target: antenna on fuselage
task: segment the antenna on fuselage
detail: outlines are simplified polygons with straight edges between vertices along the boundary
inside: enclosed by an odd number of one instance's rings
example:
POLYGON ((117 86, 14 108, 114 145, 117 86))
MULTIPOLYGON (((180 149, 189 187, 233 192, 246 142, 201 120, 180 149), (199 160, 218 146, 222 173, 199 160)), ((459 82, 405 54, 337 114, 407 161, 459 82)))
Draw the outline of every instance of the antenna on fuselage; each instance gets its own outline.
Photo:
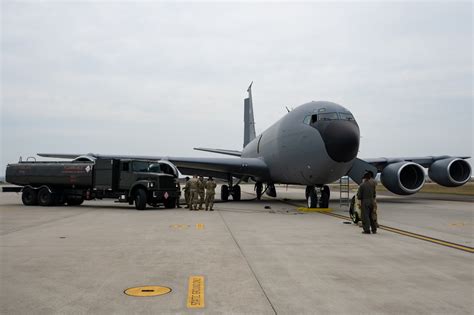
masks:
POLYGON ((248 95, 249 93, 249 97, 244 99, 244 138, 243 147, 244 147, 250 142, 254 139, 256 138, 255 125, 254 115, 253 110, 253 106, 252 93, 251 89, 253 84, 253 80, 247 89, 248 95))

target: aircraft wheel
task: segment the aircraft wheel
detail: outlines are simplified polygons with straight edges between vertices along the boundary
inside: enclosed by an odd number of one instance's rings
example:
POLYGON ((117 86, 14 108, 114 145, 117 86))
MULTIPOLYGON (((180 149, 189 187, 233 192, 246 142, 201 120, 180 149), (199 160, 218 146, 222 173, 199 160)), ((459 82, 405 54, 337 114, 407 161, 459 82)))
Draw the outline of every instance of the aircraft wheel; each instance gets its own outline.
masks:
POLYGON ((38 192, 34 189, 29 187, 27 187, 23 189, 22 196, 22 200, 23 204, 27 206, 36 205, 38 204, 37 193, 38 192))
POLYGON ((137 210, 144 210, 146 207, 147 200, 147 196, 145 190, 141 188, 138 188, 135 194, 135 206, 137 210))
POLYGON ((222 185, 221 188, 221 200, 224 201, 228 201, 229 195, 229 187, 226 185, 222 185))
POLYGON ((316 192, 314 189, 310 191, 309 190, 308 195, 307 201, 308 205, 308 208, 317 208, 317 203, 318 201, 316 192))
POLYGON ((233 188, 232 196, 234 201, 240 201, 241 199, 241 187, 239 185, 235 185, 233 188))
POLYGON ((307 200, 311 191, 314 191, 314 186, 306 186, 305 195, 305 197, 307 200))
POLYGON ((330 194, 330 190, 328 186, 326 185, 322 187, 321 192, 321 198, 320 202, 321 208, 328 208, 329 204, 330 194))
POLYGON ((53 203, 53 195, 45 186, 38 191, 38 204, 41 206, 51 206, 53 203))

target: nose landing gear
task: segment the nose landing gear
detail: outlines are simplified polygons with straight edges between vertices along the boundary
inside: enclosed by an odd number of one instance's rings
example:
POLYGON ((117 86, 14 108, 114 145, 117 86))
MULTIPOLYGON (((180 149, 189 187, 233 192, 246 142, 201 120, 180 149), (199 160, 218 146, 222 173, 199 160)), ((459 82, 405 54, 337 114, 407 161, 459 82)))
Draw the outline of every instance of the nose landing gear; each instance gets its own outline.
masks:
POLYGON ((307 186, 306 189, 305 194, 308 206, 308 208, 328 208, 329 204, 330 194, 330 190, 329 186, 325 185, 323 186, 307 186))
POLYGON ((233 185, 233 181, 231 176, 228 181, 229 185, 222 185, 221 188, 221 200, 224 201, 228 201, 230 195, 234 201, 240 201, 241 199, 241 187, 238 185, 233 185))

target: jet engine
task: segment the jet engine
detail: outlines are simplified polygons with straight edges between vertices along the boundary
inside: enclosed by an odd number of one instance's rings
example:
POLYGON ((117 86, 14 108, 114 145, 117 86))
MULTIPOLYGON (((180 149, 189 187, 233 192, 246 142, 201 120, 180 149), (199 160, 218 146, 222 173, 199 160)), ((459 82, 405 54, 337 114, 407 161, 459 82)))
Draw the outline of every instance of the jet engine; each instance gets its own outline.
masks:
POLYGON ((468 162, 462 159, 454 157, 436 161, 432 164, 429 169, 428 174, 432 180, 440 185, 448 187, 455 187, 460 186, 464 184, 470 179, 471 175, 471 167, 468 162))
POLYGON ((421 165, 411 162, 404 162, 400 162, 391 164, 385 167, 381 174, 381 182, 390 192, 400 195, 409 195, 418 192, 423 186, 425 182, 425 173, 423 168, 421 165))

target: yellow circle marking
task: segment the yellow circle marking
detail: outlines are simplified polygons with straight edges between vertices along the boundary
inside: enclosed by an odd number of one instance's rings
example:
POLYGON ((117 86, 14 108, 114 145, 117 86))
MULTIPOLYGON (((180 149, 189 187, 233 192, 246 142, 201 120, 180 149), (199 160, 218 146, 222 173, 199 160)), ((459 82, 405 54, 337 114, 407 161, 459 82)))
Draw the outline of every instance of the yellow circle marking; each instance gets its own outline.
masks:
POLYGON ((144 297, 157 296, 166 294, 172 292, 171 288, 159 286, 143 286, 139 287, 136 287, 130 288, 124 291, 124 293, 130 296, 144 297))

